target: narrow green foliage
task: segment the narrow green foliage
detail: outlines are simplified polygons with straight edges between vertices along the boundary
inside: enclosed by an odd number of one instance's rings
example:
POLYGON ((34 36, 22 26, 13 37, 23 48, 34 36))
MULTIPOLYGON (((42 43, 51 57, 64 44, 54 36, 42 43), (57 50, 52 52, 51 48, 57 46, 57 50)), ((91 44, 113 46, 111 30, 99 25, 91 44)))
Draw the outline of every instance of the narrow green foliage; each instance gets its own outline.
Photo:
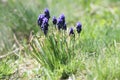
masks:
MULTIPOLYGON (((75 54, 74 50, 75 42, 75 36, 72 36, 72 35, 68 37, 65 35, 66 33, 59 32, 56 34, 53 33, 46 36, 42 36, 38 37, 39 36, 34 36, 34 38, 32 42, 31 43, 32 49, 33 47, 33 52, 32 54, 35 59, 44 67, 48 70, 51 70, 49 71, 53 72, 60 69, 63 66, 67 66, 69 67, 70 62, 71 64, 71 60, 74 64, 74 58, 75 54)), ((66 69, 70 69, 68 68, 63 68, 62 71, 63 69, 63 74, 64 74, 68 75, 73 73, 73 71, 69 71, 66 69), (67 70, 67 72, 65 71, 67 70)))
POLYGON ((0 64, 0 79, 6 79, 7 77, 11 77, 9 76, 13 73, 13 69, 9 66, 10 65, 5 62, 1 61, 0 64))

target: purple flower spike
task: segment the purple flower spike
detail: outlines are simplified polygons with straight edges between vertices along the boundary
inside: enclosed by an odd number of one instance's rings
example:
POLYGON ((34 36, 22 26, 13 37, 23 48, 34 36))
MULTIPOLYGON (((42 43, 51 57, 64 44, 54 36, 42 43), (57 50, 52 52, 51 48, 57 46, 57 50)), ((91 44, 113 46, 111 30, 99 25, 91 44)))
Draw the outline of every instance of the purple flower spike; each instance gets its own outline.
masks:
POLYGON ((62 19, 60 18, 58 18, 57 22, 58 30, 60 30, 61 29, 63 24, 62 23, 62 19))
POLYGON ((64 14, 61 14, 60 17, 61 19, 65 20, 65 18, 64 14))
POLYGON ((76 25, 77 32, 80 33, 82 29, 82 25, 79 21, 76 25))
POLYGON ((74 32, 73 28, 70 28, 70 30, 69 35, 74 34, 74 32))
POLYGON ((44 30, 48 30, 48 25, 49 27, 48 20, 49 19, 45 18, 43 19, 42 28, 44 28, 44 30))
POLYGON ((48 24, 48 19, 46 18, 43 19, 43 24, 48 24))
POLYGON ((63 26, 63 30, 66 30, 67 29, 66 22, 63 26))
POLYGON ((50 15, 50 13, 47 7, 44 11, 45 16, 49 21, 50 15))
POLYGON ((49 24, 48 23, 48 19, 46 17, 43 19, 42 26, 41 27, 45 35, 47 34, 49 24))
POLYGON ((57 21, 56 16, 55 18, 54 16, 52 21, 55 26, 57 23, 57 21))
POLYGON ((64 14, 61 14, 59 18, 62 19, 62 25, 66 24, 65 23, 65 18, 64 14))
POLYGON ((44 19, 45 15, 44 14, 40 14, 38 18, 38 25, 41 27, 43 19, 44 19))

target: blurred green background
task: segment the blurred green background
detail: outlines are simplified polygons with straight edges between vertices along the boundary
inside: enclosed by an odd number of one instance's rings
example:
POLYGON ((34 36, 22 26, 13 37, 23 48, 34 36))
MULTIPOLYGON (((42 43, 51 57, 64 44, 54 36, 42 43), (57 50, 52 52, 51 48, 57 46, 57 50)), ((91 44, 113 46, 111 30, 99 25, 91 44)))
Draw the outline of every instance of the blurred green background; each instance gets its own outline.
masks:
POLYGON ((35 35, 37 33, 41 30, 40 29, 37 24, 37 19, 39 15, 40 14, 44 12, 42 11, 46 8, 48 8, 50 11, 51 18, 49 23, 52 25, 52 17, 55 16, 58 18, 60 14, 64 14, 66 18, 67 26, 67 27, 71 27, 72 25, 75 29, 76 22, 80 21, 81 22, 83 26, 81 36, 81 45, 79 45, 82 53, 91 53, 95 51, 99 53, 100 53, 101 49, 102 49, 107 45, 108 53, 112 52, 112 51, 108 49, 115 41, 117 45, 117 49, 118 49, 116 53, 119 53, 120 51, 120 26, 120 0, 0 0, 0 55, 2 55, 6 54, 11 51, 12 51, 18 47, 18 46, 15 41, 17 39, 21 45, 27 45, 27 42, 29 38, 31 30, 32 32, 33 30, 35 35), (16 37, 16 39, 15 39, 14 34, 16 37))

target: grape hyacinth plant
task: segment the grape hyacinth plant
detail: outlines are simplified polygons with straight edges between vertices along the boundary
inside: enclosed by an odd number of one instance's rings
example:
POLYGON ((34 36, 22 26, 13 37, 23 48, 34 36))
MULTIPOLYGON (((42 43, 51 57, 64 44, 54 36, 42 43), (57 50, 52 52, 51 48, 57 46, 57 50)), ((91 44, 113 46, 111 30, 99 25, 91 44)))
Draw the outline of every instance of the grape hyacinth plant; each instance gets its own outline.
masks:
POLYGON ((59 18, 62 20, 62 25, 66 24, 65 23, 65 18, 64 14, 61 14, 59 18))
POLYGON ((59 18, 58 19, 58 24, 57 22, 58 28, 59 31, 61 29, 66 30, 66 26, 67 27, 65 22, 65 18, 64 14, 61 14, 59 18))
POLYGON ((80 33, 82 29, 82 25, 79 21, 76 26, 77 32, 80 33))
MULTIPOLYGON (((55 17, 52 18, 52 21, 53 25, 57 26, 58 30, 58 32, 54 27, 50 26, 49 27, 50 13, 48 9, 47 7, 44 11, 44 14, 40 14, 38 18, 38 26, 40 26, 41 30, 44 34, 44 35, 48 35, 44 37, 41 36, 43 35, 40 35, 41 37, 34 36, 34 38, 31 43, 31 47, 33 48, 33 52, 32 56, 34 56, 37 61, 46 69, 53 73, 57 70, 59 71, 61 67, 64 67, 61 72, 61 78, 67 78, 71 75, 69 74, 73 74, 76 70, 75 68, 70 67, 71 62, 74 62, 75 48, 74 50, 75 46, 75 36, 74 27, 70 28, 69 34, 68 34, 69 36, 67 36, 67 26, 65 18, 65 15, 63 14, 60 15, 58 19, 55 17), (48 31, 48 26, 50 29, 49 34, 48 31), (71 68, 69 72, 67 67, 71 68), (72 35, 74 35, 74 37, 70 36, 72 35), (55 33, 55 34, 52 33, 56 32, 55 33), (64 31, 61 31, 62 30, 64 31)), ((82 27, 81 23, 77 23, 77 27, 76 28, 78 33, 80 33, 82 29, 80 28, 82 27)), ((75 63, 74 65, 76 65, 75 63)))
POLYGON ((58 30, 60 30, 62 28, 63 24, 62 23, 62 19, 60 18, 58 18, 57 23, 58 30))
POLYGON ((75 34, 74 33, 74 31, 72 27, 70 29, 69 35, 75 34))
POLYGON ((67 26, 65 22, 62 29, 64 30, 67 30, 67 26))
POLYGON ((49 23, 50 13, 48 9, 47 8, 44 10, 44 14, 40 14, 37 21, 38 25, 38 27, 39 25, 42 31, 43 31, 45 35, 47 35, 49 23))
POLYGON ((54 16, 52 21, 54 26, 55 25, 57 24, 57 20, 55 16, 54 16))
POLYGON ((47 7, 44 11, 45 16, 49 21, 50 15, 50 13, 47 7))
POLYGON ((54 16, 52 20, 52 22, 56 29, 57 20, 58 19, 54 16))
POLYGON ((48 23, 48 19, 46 18, 44 18, 42 24, 42 26, 41 27, 45 35, 47 34, 49 24, 48 23))
POLYGON ((41 27, 43 19, 44 19, 45 15, 44 14, 40 14, 38 18, 38 22, 37 20, 38 24, 38 26, 40 26, 41 27))

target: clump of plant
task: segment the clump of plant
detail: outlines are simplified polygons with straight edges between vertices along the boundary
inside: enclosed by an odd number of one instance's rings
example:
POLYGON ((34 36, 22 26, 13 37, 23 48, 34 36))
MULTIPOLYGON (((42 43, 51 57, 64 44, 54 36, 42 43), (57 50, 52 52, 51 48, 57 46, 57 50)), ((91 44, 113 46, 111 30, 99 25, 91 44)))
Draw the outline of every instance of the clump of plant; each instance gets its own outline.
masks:
POLYGON ((11 75, 12 73, 13 75, 13 69, 9 66, 10 65, 5 62, 1 61, 0 62, 0 80, 3 79, 9 78, 11 75))
MULTIPOLYGON (((49 72, 49 74, 58 75, 60 79, 61 77, 62 79, 69 78, 70 74, 74 74, 77 69, 75 67, 77 66, 70 66, 72 65, 76 65, 76 56, 75 43, 76 41, 75 36, 75 32, 73 27, 70 28, 69 32, 67 32, 67 26, 64 14, 61 14, 59 18, 58 19, 54 16, 52 20, 52 22, 55 27, 51 26, 49 26, 50 14, 49 10, 47 9, 45 9, 44 12, 44 14, 40 14, 37 21, 38 25, 40 28, 40 34, 37 35, 37 34, 33 36, 33 39, 31 43, 30 43, 32 47, 32 56, 40 63, 43 68, 49 72), (47 30, 50 29, 52 30, 47 30)), ((78 22, 76 26, 76 30, 79 35, 82 29, 82 26, 80 22, 78 22)))

